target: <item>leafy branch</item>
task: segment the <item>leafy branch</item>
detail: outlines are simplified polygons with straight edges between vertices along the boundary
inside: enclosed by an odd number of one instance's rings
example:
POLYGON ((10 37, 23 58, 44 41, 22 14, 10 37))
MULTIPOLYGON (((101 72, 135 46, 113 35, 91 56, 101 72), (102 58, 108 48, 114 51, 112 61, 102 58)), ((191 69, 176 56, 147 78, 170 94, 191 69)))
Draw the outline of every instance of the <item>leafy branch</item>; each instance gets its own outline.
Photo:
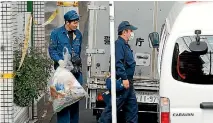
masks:
POLYGON ((30 52, 26 54, 24 61, 19 71, 16 70, 18 69, 21 59, 21 50, 16 50, 14 53, 14 73, 16 73, 16 75, 14 78, 14 103, 17 105, 23 107, 32 105, 31 104, 31 103, 34 99, 38 99, 38 96, 43 92, 46 90, 47 84, 48 79, 50 76, 52 61, 43 53, 37 48, 32 48, 27 51, 30 52))

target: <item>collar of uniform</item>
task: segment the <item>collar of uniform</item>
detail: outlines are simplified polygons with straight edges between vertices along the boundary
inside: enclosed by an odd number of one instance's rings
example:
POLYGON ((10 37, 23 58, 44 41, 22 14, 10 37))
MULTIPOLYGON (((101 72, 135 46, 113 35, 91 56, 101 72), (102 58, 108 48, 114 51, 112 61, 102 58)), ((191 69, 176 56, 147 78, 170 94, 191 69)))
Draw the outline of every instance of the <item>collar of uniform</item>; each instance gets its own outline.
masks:
MULTIPOLYGON (((67 34, 68 34, 68 32, 65 27, 65 26, 64 24, 61 28, 61 32, 67 34)), ((74 34, 76 33, 75 29, 74 32, 73 30, 74 34)))
POLYGON ((67 34, 68 34, 68 31, 66 29, 64 24, 61 28, 61 32, 67 34))
POLYGON ((124 40, 120 35, 118 38, 118 40, 122 41, 122 43, 127 44, 128 44, 128 42, 124 40))

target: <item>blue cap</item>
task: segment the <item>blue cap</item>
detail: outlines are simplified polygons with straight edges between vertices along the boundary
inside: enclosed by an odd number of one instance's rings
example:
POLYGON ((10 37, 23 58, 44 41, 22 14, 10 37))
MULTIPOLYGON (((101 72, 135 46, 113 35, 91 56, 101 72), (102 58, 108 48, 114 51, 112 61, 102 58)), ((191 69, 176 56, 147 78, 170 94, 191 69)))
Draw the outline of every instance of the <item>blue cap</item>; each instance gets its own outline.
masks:
POLYGON ((132 25, 127 21, 123 21, 119 24, 118 29, 118 33, 124 30, 128 29, 133 30, 137 30, 138 28, 132 25))
POLYGON ((70 10, 72 11, 68 11, 64 16, 64 20, 66 21, 73 20, 78 20, 79 18, 79 16, 75 10, 70 10))

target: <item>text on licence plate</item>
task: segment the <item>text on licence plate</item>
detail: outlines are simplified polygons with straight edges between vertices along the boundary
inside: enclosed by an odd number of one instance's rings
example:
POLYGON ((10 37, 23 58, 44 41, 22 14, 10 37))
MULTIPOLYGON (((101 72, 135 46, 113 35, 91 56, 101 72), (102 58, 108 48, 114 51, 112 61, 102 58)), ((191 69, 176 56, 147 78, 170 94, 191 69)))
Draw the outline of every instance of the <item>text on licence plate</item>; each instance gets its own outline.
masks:
POLYGON ((136 94, 137 102, 146 103, 159 103, 159 96, 154 92, 148 92, 140 91, 136 91, 136 94))

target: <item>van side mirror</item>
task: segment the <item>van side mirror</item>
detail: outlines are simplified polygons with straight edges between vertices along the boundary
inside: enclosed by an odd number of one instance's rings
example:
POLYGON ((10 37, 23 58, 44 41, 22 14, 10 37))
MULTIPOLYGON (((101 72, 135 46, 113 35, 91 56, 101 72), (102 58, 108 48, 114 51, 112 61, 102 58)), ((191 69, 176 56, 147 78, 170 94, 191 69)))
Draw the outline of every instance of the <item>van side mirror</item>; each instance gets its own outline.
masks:
POLYGON ((159 34, 157 32, 153 32, 149 34, 148 38, 151 43, 153 48, 158 48, 159 46, 159 34))
POLYGON ((193 52, 197 54, 202 55, 206 54, 208 51, 208 47, 206 42, 200 42, 200 38, 201 30, 195 30, 196 38, 195 37, 196 41, 191 42, 189 46, 189 49, 193 52))

